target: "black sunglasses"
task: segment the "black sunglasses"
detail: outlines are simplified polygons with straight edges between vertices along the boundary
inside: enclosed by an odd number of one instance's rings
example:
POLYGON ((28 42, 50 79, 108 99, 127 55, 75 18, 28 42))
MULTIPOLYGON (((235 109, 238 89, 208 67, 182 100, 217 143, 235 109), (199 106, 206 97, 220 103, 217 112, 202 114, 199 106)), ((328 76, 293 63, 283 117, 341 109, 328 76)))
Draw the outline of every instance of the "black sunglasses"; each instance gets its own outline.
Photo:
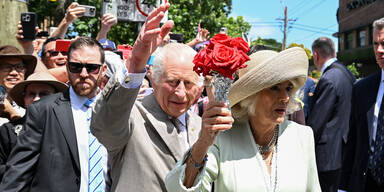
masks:
POLYGON ((60 52, 63 56, 67 56, 69 54, 67 52, 63 51, 62 51, 49 50, 45 52, 51 54, 49 55, 55 57, 59 55, 60 52))
POLYGON ((93 64, 89 63, 85 64, 77 62, 68 62, 68 68, 71 73, 81 73, 82 70, 85 66, 87 73, 91 74, 96 74, 98 73, 100 68, 103 65, 99 64, 93 64))

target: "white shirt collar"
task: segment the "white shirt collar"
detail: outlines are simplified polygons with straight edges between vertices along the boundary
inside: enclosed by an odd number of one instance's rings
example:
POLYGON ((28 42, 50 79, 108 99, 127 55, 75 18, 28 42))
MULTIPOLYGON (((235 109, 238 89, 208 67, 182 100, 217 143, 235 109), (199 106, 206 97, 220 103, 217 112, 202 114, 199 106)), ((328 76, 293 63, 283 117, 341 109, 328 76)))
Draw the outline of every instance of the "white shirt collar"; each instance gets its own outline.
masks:
MULTIPOLYGON (((186 115, 186 112, 184 113, 178 117, 176 118, 181 122, 182 122, 185 127, 186 127, 186 117, 185 119, 186 115)), ((170 119, 174 118, 170 116, 169 116, 170 119)))
POLYGON ((71 85, 69 90, 71 105, 74 109, 78 110, 79 109, 84 109, 84 103, 89 99, 86 97, 77 95, 73 89, 73 88, 71 85))
POLYGON ((324 64, 321 70, 321 71, 322 76, 326 68, 330 66, 331 64, 337 60, 336 58, 332 58, 328 60, 327 60, 324 64))

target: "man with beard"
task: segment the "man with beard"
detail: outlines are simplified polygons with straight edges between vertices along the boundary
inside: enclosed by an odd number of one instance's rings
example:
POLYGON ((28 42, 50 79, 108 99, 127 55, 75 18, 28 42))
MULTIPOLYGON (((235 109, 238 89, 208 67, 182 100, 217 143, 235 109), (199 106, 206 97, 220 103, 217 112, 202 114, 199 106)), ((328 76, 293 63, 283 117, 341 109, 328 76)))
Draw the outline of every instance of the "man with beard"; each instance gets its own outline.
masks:
POLYGON ((89 107, 98 93, 98 86, 108 67, 104 63, 104 52, 101 45, 95 40, 87 37, 80 37, 71 43, 68 52, 68 63, 66 67, 68 71, 68 77, 70 84, 69 91, 48 96, 41 100, 30 105, 27 109, 25 127, 25 132, 18 137, 17 143, 11 153, 7 163, 8 168, 0 185, 0 191, 37 191, 41 192, 50 191, 60 192, 77 191, 85 192, 92 191, 108 191, 106 168, 107 164, 106 151, 89 131, 89 123, 91 111, 89 107))

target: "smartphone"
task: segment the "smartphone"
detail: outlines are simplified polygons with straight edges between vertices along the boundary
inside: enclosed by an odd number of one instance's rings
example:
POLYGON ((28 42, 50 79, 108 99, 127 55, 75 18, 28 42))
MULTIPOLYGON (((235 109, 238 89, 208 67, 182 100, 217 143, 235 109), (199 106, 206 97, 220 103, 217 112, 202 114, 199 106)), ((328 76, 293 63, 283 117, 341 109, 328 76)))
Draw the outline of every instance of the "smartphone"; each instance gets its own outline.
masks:
POLYGON ((117 3, 113 0, 108 1, 110 2, 103 1, 106 3, 104 15, 106 13, 109 13, 115 16, 116 18, 117 16, 117 3))
POLYGON ((64 52, 68 52, 68 49, 71 43, 71 40, 63 39, 57 39, 56 42, 56 46, 55 50, 57 51, 64 52))
POLYGON ((96 8, 94 6, 84 5, 80 5, 78 6, 83 7, 85 8, 85 12, 84 12, 83 16, 90 17, 95 17, 96 15, 96 8))
POLYGON ((5 97, 6 99, 8 95, 5 87, 0 85, 0 104, 3 104, 5 97))
POLYGON ((26 13, 21 13, 21 21, 23 33, 24 39, 22 40, 34 40, 36 37, 36 33, 35 28, 37 25, 37 16, 35 13, 31 12, 24 12, 26 13))

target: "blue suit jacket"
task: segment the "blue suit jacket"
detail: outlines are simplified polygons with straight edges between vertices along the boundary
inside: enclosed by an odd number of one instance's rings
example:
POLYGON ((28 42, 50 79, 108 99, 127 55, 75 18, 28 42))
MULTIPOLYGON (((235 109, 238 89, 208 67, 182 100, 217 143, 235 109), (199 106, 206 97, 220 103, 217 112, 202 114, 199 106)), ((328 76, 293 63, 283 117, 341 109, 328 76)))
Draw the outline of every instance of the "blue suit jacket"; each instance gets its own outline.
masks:
POLYGON ((351 72, 343 65, 337 61, 336 61, 326 68, 315 89, 314 96, 310 99, 307 123, 314 131, 316 159, 318 172, 330 171, 340 169, 342 164, 342 146, 347 140, 347 135, 349 128, 349 118, 350 114, 352 89, 355 78, 351 72), (340 67, 346 69, 341 71, 340 67))

